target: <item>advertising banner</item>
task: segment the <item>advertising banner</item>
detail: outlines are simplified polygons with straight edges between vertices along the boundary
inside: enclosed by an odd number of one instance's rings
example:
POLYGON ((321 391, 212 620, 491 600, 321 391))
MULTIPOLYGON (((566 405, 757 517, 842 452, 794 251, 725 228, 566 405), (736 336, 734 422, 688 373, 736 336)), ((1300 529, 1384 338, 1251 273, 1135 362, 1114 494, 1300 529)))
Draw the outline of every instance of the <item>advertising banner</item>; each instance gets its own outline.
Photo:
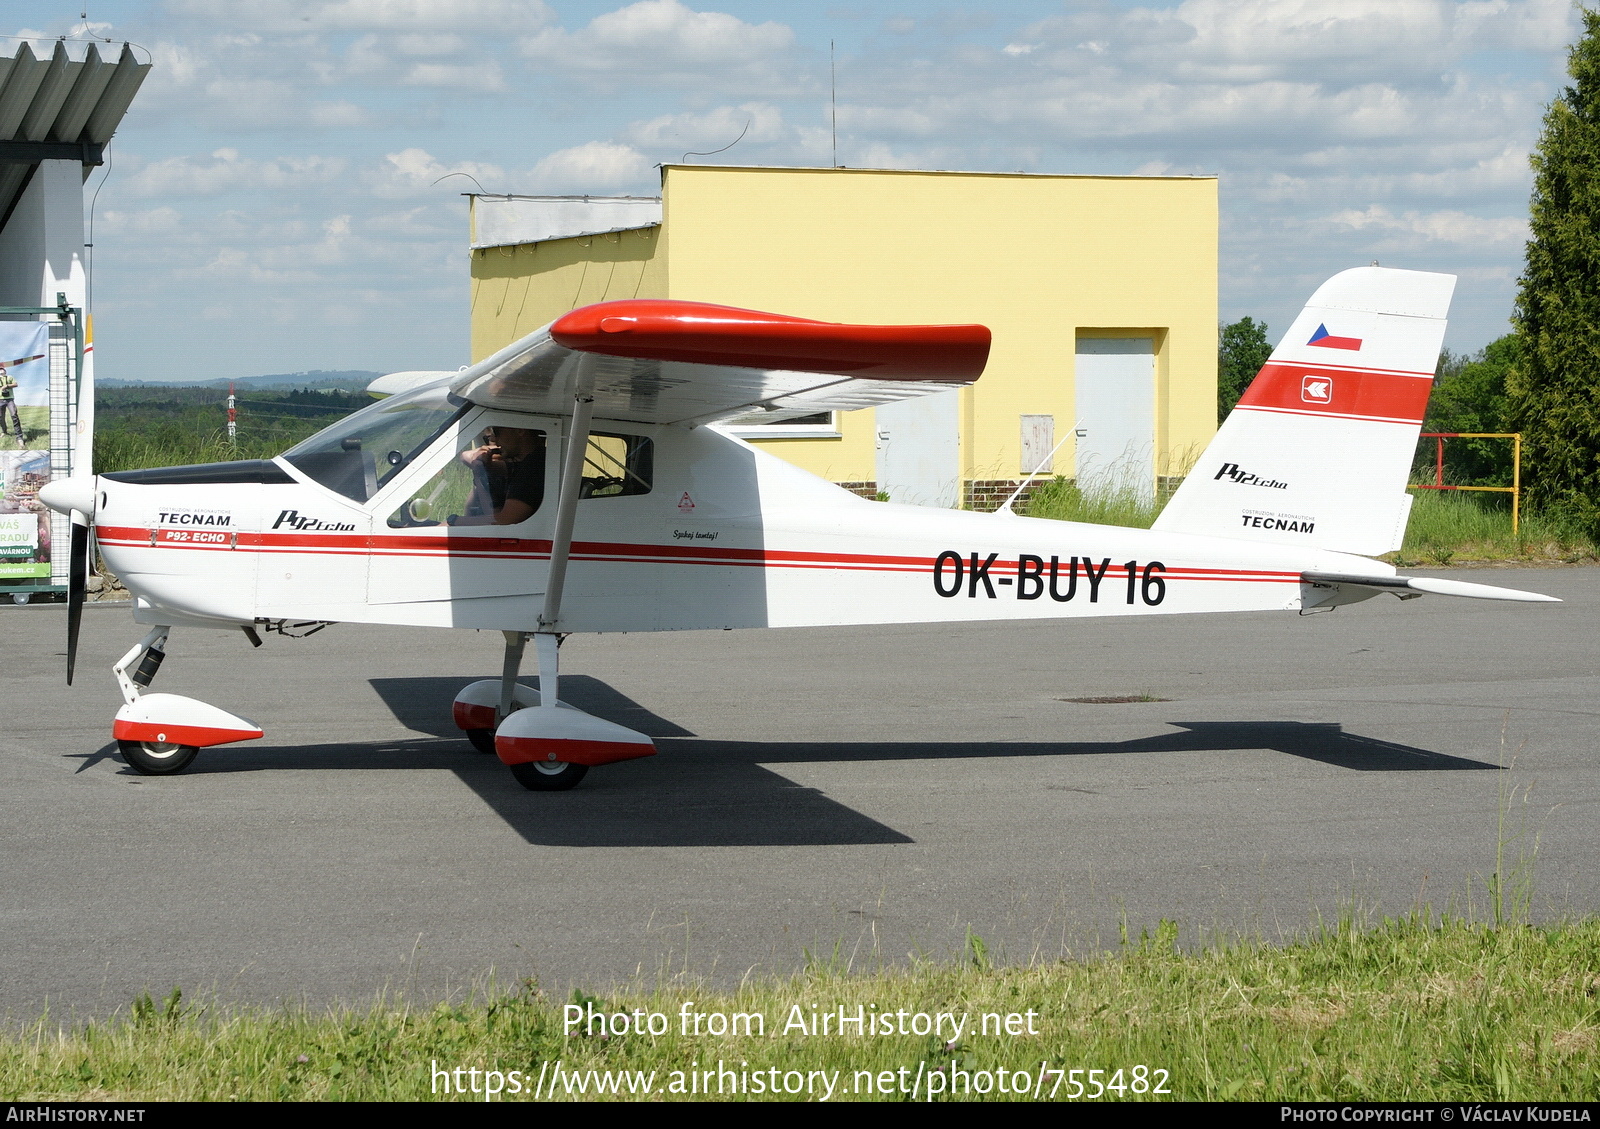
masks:
POLYGON ((37 501, 38 490, 50 480, 50 416, 48 346, 48 324, 41 322, 0 322, 0 585, 9 580, 50 579, 51 523, 46 509, 37 501))

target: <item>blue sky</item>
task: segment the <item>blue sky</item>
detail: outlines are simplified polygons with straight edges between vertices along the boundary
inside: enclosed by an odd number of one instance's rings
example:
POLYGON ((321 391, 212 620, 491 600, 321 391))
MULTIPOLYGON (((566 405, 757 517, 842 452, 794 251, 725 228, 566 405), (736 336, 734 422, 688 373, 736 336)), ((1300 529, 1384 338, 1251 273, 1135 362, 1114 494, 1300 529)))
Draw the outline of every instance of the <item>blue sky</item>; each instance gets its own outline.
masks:
MULTIPOLYGON (((1222 316, 1255 315, 1280 332, 1316 284, 1336 270, 1373 261, 1460 275, 1448 348, 1472 351, 1506 331, 1527 231, 1528 161, 1544 108, 1559 90, 1578 17, 1567 0, 1183 0, 1179 3, 813 4, 647 0, 633 4, 510 0, 121 0, 87 4, 90 32, 135 43, 156 65, 113 143, 111 169, 94 175, 94 295, 100 372, 125 379, 198 379, 311 369, 452 367, 467 362, 466 178, 468 172, 489 191, 654 193, 657 163, 744 140, 710 160, 744 164, 829 164, 829 40, 837 42, 838 160, 845 165, 1073 173, 1202 173, 1220 176, 1222 316)), ((4 0, 9 32, 83 37, 82 0, 4 0)))

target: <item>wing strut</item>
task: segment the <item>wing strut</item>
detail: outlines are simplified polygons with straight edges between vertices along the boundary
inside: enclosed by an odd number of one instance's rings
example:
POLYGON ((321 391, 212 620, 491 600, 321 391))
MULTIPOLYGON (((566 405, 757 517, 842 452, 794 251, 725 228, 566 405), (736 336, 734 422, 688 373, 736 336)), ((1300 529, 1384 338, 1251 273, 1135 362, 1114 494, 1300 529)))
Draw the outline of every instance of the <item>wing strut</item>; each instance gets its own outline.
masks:
POLYGON ((560 637, 556 630, 559 620, 566 573, 569 561, 577 506, 581 491, 583 466, 590 432, 596 370, 601 358, 593 354, 581 354, 578 361, 572 415, 568 428, 544 605, 534 635, 540 682, 540 707, 554 709, 558 703, 558 652, 560 637))
POLYGON ((566 572, 569 560, 577 504, 581 489, 583 464, 590 430, 597 357, 591 354, 580 356, 572 418, 568 430, 544 606, 539 619, 538 632, 553 632, 558 622, 566 572))

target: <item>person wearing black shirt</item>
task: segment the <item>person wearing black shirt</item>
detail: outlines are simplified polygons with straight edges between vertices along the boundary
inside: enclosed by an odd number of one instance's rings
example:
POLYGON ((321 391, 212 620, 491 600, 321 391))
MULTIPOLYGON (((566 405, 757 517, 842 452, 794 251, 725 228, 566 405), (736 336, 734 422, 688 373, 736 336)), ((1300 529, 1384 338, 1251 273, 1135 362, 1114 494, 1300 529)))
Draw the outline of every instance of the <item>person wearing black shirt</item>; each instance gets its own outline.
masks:
POLYGON ((476 485, 469 506, 470 516, 455 516, 449 523, 453 525, 515 525, 533 515, 541 504, 544 490, 545 448, 543 432, 531 429, 497 426, 486 430, 484 445, 462 452, 460 459, 472 470, 476 485))

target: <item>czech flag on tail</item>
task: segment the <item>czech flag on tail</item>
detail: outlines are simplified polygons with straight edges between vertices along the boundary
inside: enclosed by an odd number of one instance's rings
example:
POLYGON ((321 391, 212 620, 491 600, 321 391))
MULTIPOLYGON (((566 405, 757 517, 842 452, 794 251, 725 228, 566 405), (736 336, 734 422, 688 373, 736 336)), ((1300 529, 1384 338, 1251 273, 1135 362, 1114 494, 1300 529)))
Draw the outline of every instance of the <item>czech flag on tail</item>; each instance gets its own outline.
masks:
POLYGON ((1353 351, 1359 351, 1362 346, 1362 339, 1358 338, 1333 336, 1328 331, 1325 325, 1319 323, 1318 328, 1307 343, 1312 346, 1353 351))

